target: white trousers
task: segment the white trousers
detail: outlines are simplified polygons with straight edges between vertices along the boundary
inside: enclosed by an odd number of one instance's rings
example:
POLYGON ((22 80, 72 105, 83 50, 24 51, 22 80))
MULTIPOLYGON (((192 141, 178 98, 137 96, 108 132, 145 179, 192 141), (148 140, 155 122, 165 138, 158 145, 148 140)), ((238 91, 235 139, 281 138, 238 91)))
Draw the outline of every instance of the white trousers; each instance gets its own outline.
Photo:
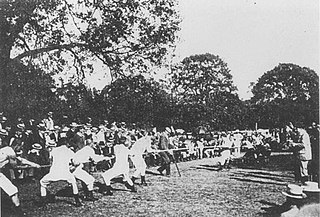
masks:
POLYGON ((123 175, 123 180, 128 182, 128 184, 132 186, 133 184, 133 183, 129 176, 129 165, 116 165, 116 163, 113 167, 103 173, 102 172, 102 176, 104 180, 106 185, 109 186, 111 185, 111 179, 121 175, 123 175))
POLYGON ((82 181, 86 184, 89 191, 92 191, 93 189, 95 178, 89 174, 89 173, 84 170, 83 171, 83 166, 82 164, 78 166, 73 173, 73 175, 74 175, 76 179, 78 179, 82 181))
POLYGON ((143 155, 133 155, 135 156, 131 156, 131 158, 132 162, 136 169, 133 175, 133 176, 137 178, 140 176, 138 175, 145 176, 147 166, 143 157, 141 156, 143 155))
POLYGON ((72 185, 73 193, 74 194, 78 194, 78 189, 75 177, 72 173, 64 175, 64 177, 59 176, 55 176, 54 174, 49 173, 43 177, 40 181, 40 193, 43 197, 47 195, 47 190, 46 192, 47 187, 51 182, 60 181, 66 181, 72 185))
POLYGON ((4 190, 2 191, 6 191, 4 192, 10 196, 10 197, 17 193, 18 193, 18 191, 17 187, 13 185, 11 181, 2 173, 0 173, 0 188, 4 190))

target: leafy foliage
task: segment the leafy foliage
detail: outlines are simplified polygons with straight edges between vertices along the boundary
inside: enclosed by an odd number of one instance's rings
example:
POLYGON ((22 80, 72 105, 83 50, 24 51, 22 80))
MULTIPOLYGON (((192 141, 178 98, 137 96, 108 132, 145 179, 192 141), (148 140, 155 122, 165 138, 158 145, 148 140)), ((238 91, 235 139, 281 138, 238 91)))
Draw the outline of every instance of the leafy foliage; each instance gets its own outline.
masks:
POLYGON ((74 60, 74 65, 82 72, 92 70, 92 64, 81 63, 90 57, 99 59, 117 73, 123 72, 124 68, 127 64, 142 65, 146 67, 147 63, 160 65, 169 48, 174 46, 176 39, 176 32, 179 28, 180 18, 175 10, 175 0, 147 1, 138 1, 134 0, 122 1, 118 0, 104 1, 96 1, 86 0, 70 1, 46 0, 42 1, 34 0, 6 0, 0 6, 7 29, 5 29, 12 50, 16 52, 14 59, 31 58, 46 57, 47 62, 35 62, 41 65, 50 66, 59 73, 68 62, 63 57, 62 52, 68 52, 74 60))
POLYGON ((172 88, 173 94, 177 99, 178 116, 180 117, 180 124, 182 124, 185 129, 193 129, 199 126, 207 126, 207 128, 220 129, 225 129, 239 126, 238 117, 242 115, 237 114, 242 111, 242 104, 239 98, 235 93, 236 88, 233 84, 232 77, 226 63, 217 56, 206 53, 208 54, 196 55, 185 58, 182 62, 172 67, 172 88))
POLYGON ((52 109, 57 102, 57 99, 53 90, 55 86, 52 78, 41 70, 30 67, 27 67, 21 64, 15 64, 11 70, 12 72, 6 81, 9 87, 9 91, 7 108, 6 112, 12 120, 16 119, 17 117, 30 118, 40 119, 48 110, 52 109))
POLYGON ((148 80, 141 75, 136 76, 129 76, 125 78, 118 79, 110 85, 106 86, 101 94, 105 100, 105 105, 108 109, 108 119, 111 121, 124 121, 130 123, 135 123, 141 126, 165 126, 170 123, 170 101, 168 94, 163 89, 160 84, 152 79, 148 80))
POLYGON ((259 117, 258 121, 262 127, 279 127, 289 121, 294 121, 303 125, 308 125, 313 121, 317 121, 319 118, 319 77, 313 70, 293 64, 280 64, 272 70, 267 72, 261 77, 255 85, 252 90, 254 96, 251 100, 255 110, 259 117))
MULTIPOLYGON (((142 0, 112 0, 108 1, 94 0, 77 0, 73 1, 61 0, 5 0, 0 2, 0 41, 5 42, 0 44, 0 77, 6 80, 11 71, 9 65, 17 61, 27 65, 34 65, 53 75, 63 72, 77 72, 75 78, 81 81, 85 74, 94 71, 94 63, 103 64, 110 68, 112 79, 133 73, 149 73, 151 67, 162 65, 175 44, 177 37, 176 33, 179 29, 180 18, 176 10, 176 0, 142 0)), ((0 97, 1 105, 6 104, 6 96, 9 90, 6 84, 0 80, 0 97)))

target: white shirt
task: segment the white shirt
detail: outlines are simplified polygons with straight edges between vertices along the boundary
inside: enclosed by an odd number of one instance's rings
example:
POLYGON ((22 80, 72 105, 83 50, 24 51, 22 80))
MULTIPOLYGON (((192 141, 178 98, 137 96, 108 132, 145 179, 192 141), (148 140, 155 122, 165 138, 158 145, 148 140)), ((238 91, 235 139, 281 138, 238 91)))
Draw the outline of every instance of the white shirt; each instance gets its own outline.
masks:
POLYGON ((50 169, 50 173, 59 176, 64 177, 64 174, 70 174, 69 165, 69 164, 74 156, 74 152, 66 146, 64 145, 54 148, 51 152, 51 155, 53 159, 51 168, 50 169))
POLYGON ((137 140, 132 146, 130 150, 130 154, 133 155, 142 155, 145 151, 152 152, 151 145, 151 143, 152 141, 150 136, 144 136, 137 140))
POLYGON ((129 170, 129 163, 128 159, 130 151, 129 150, 126 146, 122 144, 117 144, 119 145, 115 145, 114 148, 115 158, 116 160, 113 166, 114 168, 118 168, 122 170, 129 170))
POLYGON ((89 162, 90 160, 91 159, 96 162, 102 161, 105 157, 100 155, 96 155, 94 152, 93 148, 89 146, 86 146, 76 152, 74 155, 73 160, 74 164, 79 164, 89 162))

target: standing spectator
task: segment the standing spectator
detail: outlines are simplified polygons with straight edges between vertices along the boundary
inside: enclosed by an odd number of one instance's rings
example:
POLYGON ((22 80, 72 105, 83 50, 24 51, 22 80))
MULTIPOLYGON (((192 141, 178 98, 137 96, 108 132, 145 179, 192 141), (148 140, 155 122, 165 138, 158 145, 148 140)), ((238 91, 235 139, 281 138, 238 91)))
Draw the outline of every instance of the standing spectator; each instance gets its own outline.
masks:
POLYGON ((237 157, 241 156, 240 155, 241 144, 242 142, 243 136, 240 132, 239 130, 236 130, 234 134, 234 155, 237 157))
POLYGON ((312 181, 318 182, 320 188, 319 177, 319 137, 320 127, 314 121, 308 131, 309 132, 311 145, 312 153, 312 160, 310 166, 310 170, 309 170, 311 177, 312 181))
POLYGON ((295 127, 291 122, 286 126, 286 130, 290 135, 292 140, 289 140, 289 147, 292 148, 295 159, 295 164, 294 162, 295 170, 294 168, 296 182, 300 182, 304 185, 307 180, 308 182, 308 164, 309 162, 312 158, 312 154, 310 140, 309 134, 304 129, 295 127))
MULTIPOLYGON (((169 176, 170 174, 170 153, 167 151, 158 152, 162 159, 162 161, 161 166, 157 169, 160 174, 163 175, 163 171, 166 170, 166 175, 169 176)), ((161 133, 158 146, 159 146, 159 150, 168 150, 169 148, 169 135, 171 131, 169 127, 166 127, 164 131, 161 133)))
POLYGON ((0 148, 8 146, 8 145, 6 141, 6 137, 8 136, 8 132, 4 129, 0 129, 0 148))
POLYGON ((205 142, 203 137, 201 137, 199 141, 198 139, 196 142, 198 154, 199 159, 202 159, 203 158, 204 148, 204 144, 205 142))
POLYGON ((77 123, 73 122, 68 126, 70 127, 67 133, 66 132, 66 136, 69 142, 70 142, 71 138, 72 140, 73 138, 76 133, 77 127, 79 127, 79 125, 77 123))
POLYGON ((76 152, 85 146, 85 131, 84 126, 80 125, 82 126, 79 126, 76 130, 76 132, 72 139, 70 141, 71 149, 76 152))
POLYGON ((0 116, 0 129, 4 129, 6 127, 5 124, 7 120, 8 119, 4 116, 0 116))
POLYGON ((53 116, 53 112, 48 112, 47 116, 43 121, 45 125, 46 130, 54 130, 54 125, 53 116))

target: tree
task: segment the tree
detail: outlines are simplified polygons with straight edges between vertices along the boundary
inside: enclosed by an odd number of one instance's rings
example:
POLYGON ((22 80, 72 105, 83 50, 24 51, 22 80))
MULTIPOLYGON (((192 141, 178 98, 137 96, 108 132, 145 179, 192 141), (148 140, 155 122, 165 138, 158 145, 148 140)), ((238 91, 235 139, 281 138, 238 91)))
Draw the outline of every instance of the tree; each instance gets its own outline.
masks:
POLYGON ((201 125, 206 125, 216 129, 223 129, 235 127, 235 123, 230 122, 233 118, 226 118, 234 112, 237 106, 241 104, 241 101, 235 92, 236 88, 233 83, 231 75, 226 63, 218 56, 206 53, 208 54, 194 55, 183 59, 182 62, 177 64, 172 67, 172 94, 177 99, 178 115, 181 120, 182 127, 190 130, 201 125))
POLYGON ((135 123, 141 126, 165 126, 170 123, 170 103, 168 94, 163 89, 160 84, 152 79, 147 79, 140 75, 135 76, 129 76, 125 78, 119 79, 104 88, 101 94, 105 100, 104 106, 108 108, 108 120, 113 121, 124 121, 128 123, 135 123))
POLYGON ((69 122, 76 121, 81 123, 85 123, 87 117, 91 117, 92 113, 96 110, 92 106, 94 99, 94 93, 83 84, 76 85, 71 83, 65 83, 61 87, 57 88, 55 94, 59 100, 53 110, 57 114, 56 119, 61 122, 63 116, 67 116, 69 122))
POLYGON ((5 0, 0 2, 0 103, 0 111, 7 102, 8 86, 6 82, 8 76, 11 72, 9 66, 15 62, 20 62, 26 65, 35 65, 53 74, 74 70, 77 78, 81 80, 85 74, 94 71, 93 62, 105 64, 109 68, 113 78, 138 70, 139 72, 147 72, 149 67, 162 65, 168 53, 174 45, 177 38, 176 34, 179 29, 180 19, 176 10, 176 0, 129 0, 125 1, 119 0, 104 1, 100 0, 77 0, 73 1, 61 0, 5 0))
POLYGON ((11 73, 6 81, 8 85, 9 91, 7 106, 7 110, 6 114, 9 118, 9 120, 13 120, 19 117, 27 119, 32 118, 37 119, 41 119, 45 117, 44 115, 49 111, 53 111, 58 101, 54 91, 55 89, 55 85, 54 81, 51 76, 45 73, 40 69, 33 68, 32 66, 27 67, 22 64, 14 64, 11 69, 11 73))
POLYGON ((253 95, 251 102, 254 106, 255 111, 258 115, 258 124, 262 127, 280 127, 289 121, 293 121, 302 125, 309 125, 313 121, 318 122, 319 118, 319 76, 311 69, 293 64, 281 63, 273 69, 265 73, 259 78, 257 83, 253 86, 252 91, 253 95))

